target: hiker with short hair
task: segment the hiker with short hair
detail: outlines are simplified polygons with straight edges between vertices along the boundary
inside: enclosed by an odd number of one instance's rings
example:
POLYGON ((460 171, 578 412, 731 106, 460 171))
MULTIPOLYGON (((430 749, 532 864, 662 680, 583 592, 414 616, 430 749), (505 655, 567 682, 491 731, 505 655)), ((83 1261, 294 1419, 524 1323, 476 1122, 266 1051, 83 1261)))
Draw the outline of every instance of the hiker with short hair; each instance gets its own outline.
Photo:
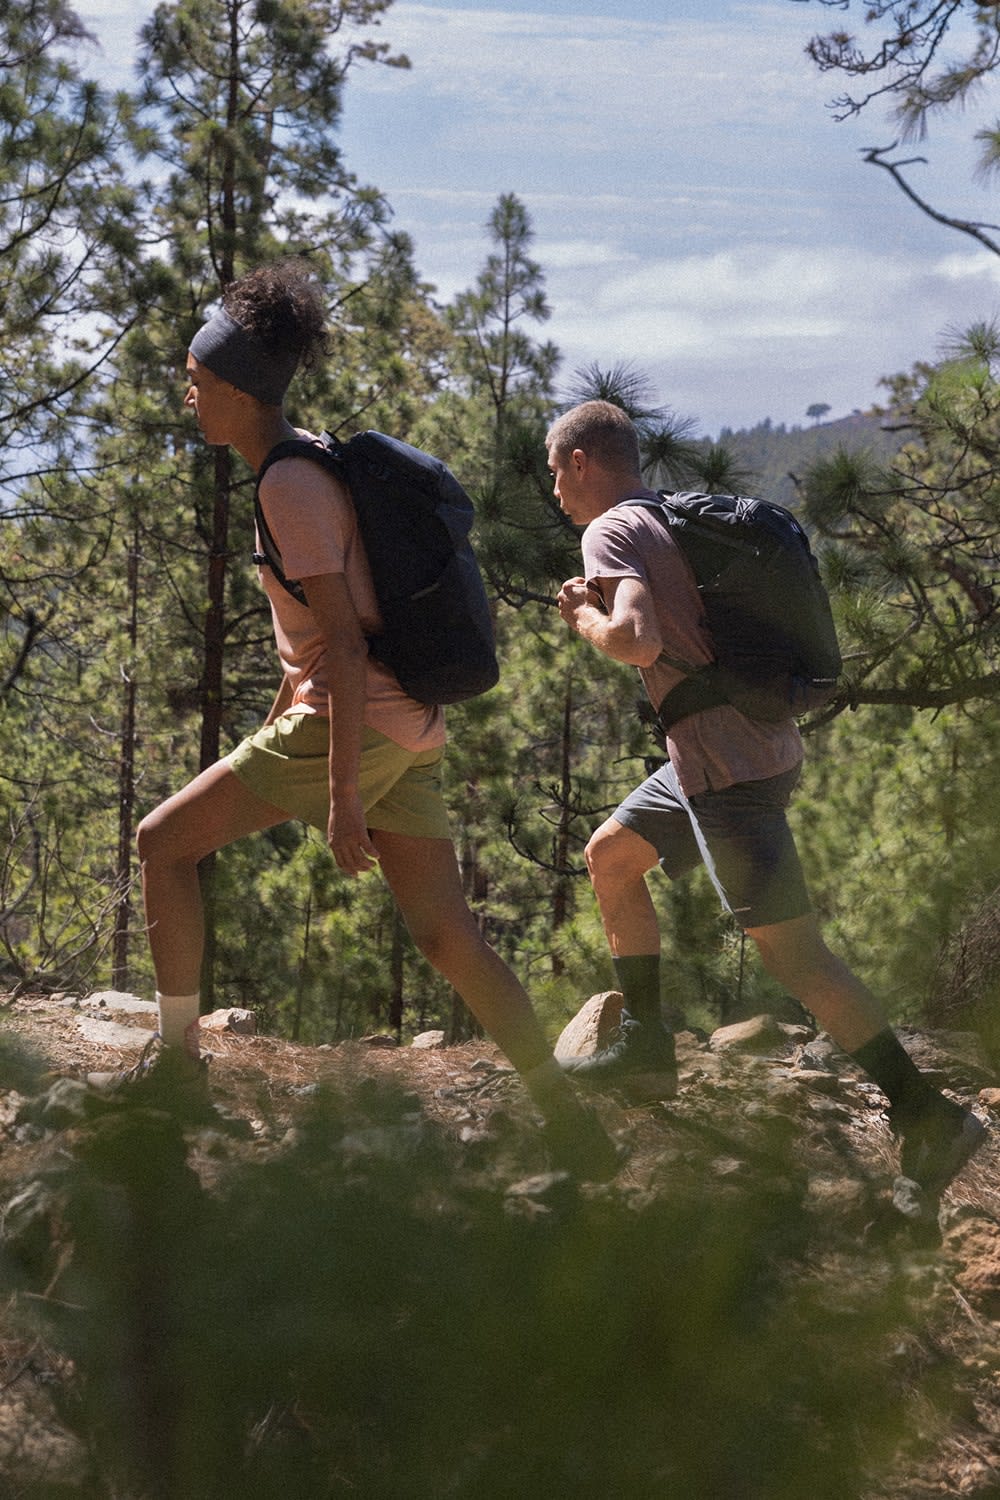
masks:
POLYGON ((485 941, 464 897, 441 786, 446 724, 441 707, 415 701, 369 651, 366 637, 381 625, 373 582, 348 489, 327 468, 298 455, 265 464, 276 445, 289 440, 321 441, 291 423, 284 410, 284 394, 298 365, 312 363, 325 349, 324 311, 319 287, 306 265, 286 262, 254 270, 225 289, 220 310, 194 335, 187 361, 189 388, 184 400, 209 445, 231 445, 260 478, 259 500, 288 577, 300 580, 305 602, 291 596, 269 567, 261 568, 283 678, 263 726, 147 816, 138 831, 146 921, 156 975, 161 1053, 153 1068, 179 1090, 202 1087, 198 1035, 204 919, 197 868, 203 857, 241 838, 296 817, 321 829, 341 871, 354 878, 379 865, 417 947, 449 982, 516 1068, 543 1117, 552 1159, 584 1175, 608 1177, 617 1167, 617 1154, 592 1110, 581 1105, 552 1055, 525 991, 511 970, 485 941))
MULTIPOLYGON (((930 1195, 937 1195, 982 1141, 986 1129, 975 1115, 940 1094, 909 1059, 871 991, 826 945, 810 901, 785 811, 801 770, 802 742, 792 717, 774 722, 751 719, 725 701, 684 717, 666 732, 667 762, 645 779, 592 835, 585 854, 624 1004, 622 1024, 608 1046, 591 1057, 567 1062, 575 1077, 593 1083, 624 1083, 657 1072, 661 1098, 676 1092, 675 1040, 662 1021, 659 926, 645 876, 658 865, 673 880, 704 863, 722 901, 756 945, 765 967, 882 1089, 889 1099, 891 1126, 901 1142, 901 1172, 930 1195)), ((591 400, 557 418, 547 434, 548 463, 561 509, 582 531, 583 576, 567 580, 559 595, 560 614, 577 635, 614 660, 635 666, 655 707, 685 675, 679 662, 698 669, 713 659, 694 576, 675 538, 650 507, 622 503, 634 498, 657 500, 642 480, 638 436, 626 412, 611 403, 591 400)))

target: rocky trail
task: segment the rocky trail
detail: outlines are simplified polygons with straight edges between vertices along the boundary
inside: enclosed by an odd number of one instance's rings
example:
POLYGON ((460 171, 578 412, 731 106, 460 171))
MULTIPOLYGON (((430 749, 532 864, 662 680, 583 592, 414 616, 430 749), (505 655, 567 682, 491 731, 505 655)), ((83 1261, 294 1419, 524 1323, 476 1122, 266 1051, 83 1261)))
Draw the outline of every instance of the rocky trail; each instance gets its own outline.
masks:
MULTIPOLYGON (((0 999, 0 1500, 304 1500, 345 1495, 374 1500, 514 1500, 927 1500, 933 1496, 1000 1497, 1000 1150, 993 1136, 946 1193, 937 1220, 911 1225, 889 1206, 897 1159, 881 1096, 823 1036, 764 1017, 705 1037, 680 1035, 681 1092, 675 1101, 594 1096, 603 1122, 626 1150, 619 1176, 601 1187, 551 1173, 528 1099, 491 1044, 395 1046, 387 1037, 313 1048, 253 1034, 248 1013, 222 1011, 202 1023, 219 1123, 189 1127, 168 1112, 122 1104, 88 1086, 87 1077, 133 1063, 153 1028, 152 1007, 125 996, 0 999)), ((902 1031, 903 1043, 946 1089, 1000 1129, 1000 1084, 970 1034, 902 1031)), ((607 995, 586 1007, 559 1045, 591 1046, 614 1011, 607 995)))

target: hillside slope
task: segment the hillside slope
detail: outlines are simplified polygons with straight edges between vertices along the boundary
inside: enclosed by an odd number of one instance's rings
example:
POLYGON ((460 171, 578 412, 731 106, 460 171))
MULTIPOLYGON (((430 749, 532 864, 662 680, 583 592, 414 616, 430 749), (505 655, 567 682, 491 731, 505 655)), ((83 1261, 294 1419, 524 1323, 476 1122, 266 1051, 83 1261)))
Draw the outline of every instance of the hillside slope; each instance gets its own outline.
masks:
MULTIPOLYGON (((168 1114, 115 1102, 85 1085, 86 1074, 132 1061, 148 1034, 149 1016, 92 1002, 36 996, 6 1002, 0 1041, 0 1253, 7 1290, 0 1339, 0 1495, 19 1500, 238 1500, 325 1496, 621 1500, 900 1500, 1000 1494, 1000 1156, 992 1139, 946 1195, 938 1225, 911 1226, 887 1208, 896 1159, 880 1096, 823 1037, 765 1020, 741 1032, 681 1036, 682 1091, 674 1103, 600 1096, 597 1108, 628 1154, 616 1181, 598 1188, 549 1172, 527 1099, 490 1044, 428 1050, 356 1042, 322 1049, 225 1031, 211 1036, 213 1095, 229 1120, 189 1129, 168 1114)), ((908 1048, 986 1118, 1000 1095, 968 1035, 903 1033, 908 1048)))
POLYGON ((747 472, 746 492, 760 496, 794 509, 797 502, 795 479, 801 479, 811 464, 842 449, 851 452, 868 452, 879 461, 888 463, 907 436, 907 432, 895 431, 881 418, 858 411, 842 419, 801 427, 762 423, 751 429, 723 430, 718 442, 732 452, 741 470, 747 472))

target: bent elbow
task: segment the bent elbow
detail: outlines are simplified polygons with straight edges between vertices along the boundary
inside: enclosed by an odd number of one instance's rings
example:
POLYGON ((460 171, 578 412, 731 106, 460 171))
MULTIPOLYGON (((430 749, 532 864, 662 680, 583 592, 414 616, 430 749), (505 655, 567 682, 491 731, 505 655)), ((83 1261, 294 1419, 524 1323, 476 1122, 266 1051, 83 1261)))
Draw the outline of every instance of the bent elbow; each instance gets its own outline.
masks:
POLYGON ((635 651, 632 658, 632 664, 639 668, 648 668, 653 666, 660 657, 662 650, 662 645, 660 641, 645 641, 641 640, 636 643, 635 651))

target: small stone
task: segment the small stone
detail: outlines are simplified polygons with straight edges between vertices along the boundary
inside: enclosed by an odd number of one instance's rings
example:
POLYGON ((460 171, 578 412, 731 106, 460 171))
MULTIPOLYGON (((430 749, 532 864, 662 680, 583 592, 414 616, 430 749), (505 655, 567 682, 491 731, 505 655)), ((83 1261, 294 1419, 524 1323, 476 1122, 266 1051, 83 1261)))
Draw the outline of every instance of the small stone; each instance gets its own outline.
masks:
POLYGON ((579 1198, 578 1184, 570 1174, 564 1171, 551 1171, 537 1174, 513 1183, 507 1190, 504 1203, 505 1211, 518 1217, 535 1219, 563 1213, 575 1207, 579 1198))

